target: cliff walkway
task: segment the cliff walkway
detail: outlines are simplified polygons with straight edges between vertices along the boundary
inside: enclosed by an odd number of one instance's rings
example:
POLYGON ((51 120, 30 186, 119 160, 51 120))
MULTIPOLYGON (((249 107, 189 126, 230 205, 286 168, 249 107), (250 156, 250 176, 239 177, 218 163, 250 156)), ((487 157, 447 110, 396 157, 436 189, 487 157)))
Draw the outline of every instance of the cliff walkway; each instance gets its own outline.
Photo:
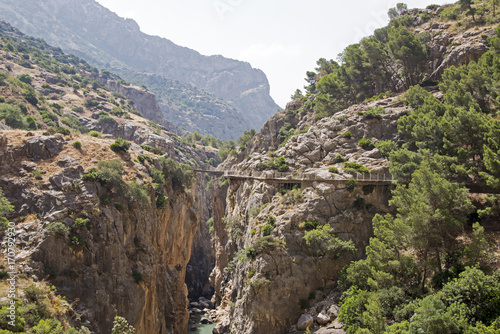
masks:
POLYGON ((311 173, 299 172, 301 173, 286 172, 288 173, 273 171, 257 171, 253 170, 249 171, 229 170, 203 169, 196 169, 193 171, 200 173, 207 173, 218 176, 223 176, 229 179, 242 180, 248 179, 272 182, 296 184, 318 182, 337 183, 339 184, 346 183, 350 180, 353 179, 362 184, 368 184, 387 185, 392 184, 392 179, 391 175, 381 174, 357 174, 350 178, 346 178, 336 174, 331 174, 330 178, 320 175, 311 173))

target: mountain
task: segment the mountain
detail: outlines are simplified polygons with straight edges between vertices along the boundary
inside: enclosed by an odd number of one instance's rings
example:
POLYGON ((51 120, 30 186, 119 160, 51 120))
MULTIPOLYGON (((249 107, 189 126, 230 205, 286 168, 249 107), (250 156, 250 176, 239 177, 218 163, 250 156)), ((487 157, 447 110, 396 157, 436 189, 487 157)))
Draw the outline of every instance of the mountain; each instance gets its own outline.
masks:
POLYGON ((264 334, 339 333, 498 333, 500 317, 498 253, 500 168, 500 124, 498 117, 500 46, 500 29, 490 2, 482 1, 475 4, 472 11, 458 4, 410 10, 399 4, 389 25, 344 50, 339 63, 321 58, 315 72, 308 72, 307 95, 297 94, 283 112, 275 114, 238 154, 227 159, 219 168, 229 171, 230 182, 221 182, 216 196, 227 199, 212 202, 216 265, 210 277, 218 307, 216 333, 264 334))
MULTIPOLYGON (((339 63, 321 58, 315 71, 308 72, 307 95, 297 92, 284 111, 274 114, 258 132, 248 131, 238 141, 239 147, 220 143, 219 156, 228 158, 217 166, 217 148, 201 145, 218 141, 198 134, 180 137, 135 113, 136 102, 120 94, 153 99, 144 89, 123 83, 115 74, 93 68, 84 61, 0 23, 0 238, 18 265, 19 273, 9 271, 8 261, 0 262, 0 290, 7 291, 12 285, 6 278, 18 277, 15 330, 0 316, 0 331, 43 333, 90 333, 82 325, 97 333, 133 333, 128 321, 139 334, 184 334, 207 322, 216 322, 214 334, 494 333, 500 330, 500 106, 500 21, 491 1, 477 1, 471 6, 461 3, 410 11, 402 4, 391 10, 391 23, 363 40, 346 48, 339 63), (16 237, 15 246, 6 239, 16 237)), ((8 300, 1 299, 0 314, 10 314, 8 300)))
MULTIPOLYGON (((221 109, 226 110, 222 116, 214 112, 205 114, 203 107, 197 109, 195 104, 185 105, 186 117, 194 120, 187 122, 189 130, 198 130, 203 133, 217 134, 223 139, 239 137, 244 129, 253 128, 259 129, 270 116, 276 112, 279 108, 269 95, 269 84, 265 75, 262 71, 253 68, 247 63, 225 58, 219 55, 205 56, 188 48, 179 46, 166 39, 142 33, 134 20, 122 18, 92 0, 45 0, 41 1, 21 0, 5 0, 0 3, 0 17, 30 35, 43 38, 50 44, 58 46, 64 50, 86 59, 91 65, 112 70, 130 81, 140 76, 158 75, 168 80, 173 79, 197 88, 197 92, 187 91, 183 101, 192 101, 190 97, 199 95, 203 91, 229 102, 235 107, 227 105, 220 106, 220 101, 208 108, 214 111, 221 109), (232 125, 223 133, 214 133, 214 128, 224 122, 213 122, 218 116, 232 125)), ((153 84, 150 89, 157 94, 164 111, 168 116, 171 112, 171 95, 160 90, 161 84, 153 84)), ((138 80, 139 85, 147 80, 138 80)))
MULTIPOLYGON (((26 257, 17 257, 15 270, 3 261, 0 265, 0 288, 4 290, 9 278, 17 281, 15 326, 10 326, 2 316, 0 332, 40 332, 58 334, 67 333, 91 333, 110 333, 116 315, 121 316, 134 325, 139 333, 186 333, 188 324, 186 274, 192 246, 202 259, 210 256, 193 243, 194 238, 208 228, 204 223, 208 218, 207 193, 201 183, 195 181, 192 168, 210 161, 217 162, 217 150, 212 147, 183 143, 182 139, 150 118, 163 120, 154 95, 140 87, 124 83, 114 74, 107 72, 101 73, 83 60, 67 54, 41 40, 25 35, 5 22, 0 20, 0 238, 7 238, 5 215, 12 210, 3 199, 9 198, 14 212, 7 216, 26 257), (138 109, 143 110, 149 119, 144 118, 138 109)), ((204 282, 196 277, 190 279, 193 285, 203 286, 204 282)), ((0 304, 0 312, 5 312, 5 299, 0 304)))

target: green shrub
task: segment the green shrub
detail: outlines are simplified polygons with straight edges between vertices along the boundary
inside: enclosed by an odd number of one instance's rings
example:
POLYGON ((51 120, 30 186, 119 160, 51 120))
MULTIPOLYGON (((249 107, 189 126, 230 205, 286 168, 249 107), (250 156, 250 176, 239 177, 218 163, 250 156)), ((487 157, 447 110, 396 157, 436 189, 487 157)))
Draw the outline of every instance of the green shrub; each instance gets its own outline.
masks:
POLYGON ((164 175, 162 171, 160 171, 153 166, 149 169, 149 173, 153 180, 153 183, 157 184, 161 186, 164 185, 165 181, 165 179, 164 175))
POLYGON ((256 269, 255 268, 251 268, 247 274, 247 278, 251 279, 251 278, 255 276, 256 272, 256 269))
POLYGON ((364 149, 367 150, 371 150, 376 147, 375 146, 373 142, 370 139, 366 138, 361 138, 360 140, 359 138, 358 145, 360 146, 364 149))
MULTIPOLYGON (((133 326, 128 324, 127 320, 125 318, 118 316, 117 315, 114 319, 113 323, 113 327, 111 331, 111 334, 134 334, 135 330, 133 326)), ((134 279, 138 284, 138 282, 135 276, 134 279)), ((139 277, 141 281, 142 279, 142 275, 139 277)))
POLYGON ((93 137, 100 137, 100 134, 96 131, 93 130, 89 132, 88 135, 92 136, 93 137))
POLYGON ((112 117, 108 115, 100 115, 98 119, 98 124, 103 127, 112 127, 116 125, 117 124, 116 120, 112 117))
POLYGON ((363 193, 366 195, 370 194, 372 193, 374 189, 374 185, 364 185, 362 188, 363 193))
POLYGON ((385 114, 385 109, 382 107, 375 107, 364 113, 363 114, 364 117, 368 119, 380 119, 382 118, 382 114, 385 114))
POLYGON ((460 8, 458 7, 450 6, 452 7, 445 8, 439 15, 440 18, 446 20, 455 20, 459 17, 460 13, 460 8))
POLYGON ((117 138, 114 143, 110 145, 111 150, 112 150, 115 152, 127 152, 130 147, 130 142, 121 138, 117 138))
POLYGON ((77 141, 73 142, 72 146, 76 149, 79 150, 82 148, 82 145, 80 141, 77 141))
POLYGON ((38 99, 36 98, 36 94, 34 90, 31 88, 29 89, 25 89, 21 95, 27 102, 35 106, 38 104, 38 99))
POLYGON ((352 252, 355 251, 355 244, 351 241, 344 241, 334 236, 334 230, 329 224, 325 224, 314 229, 306 232, 303 238, 308 246, 312 246, 316 247, 318 252, 315 253, 320 256, 329 253, 334 254, 338 253, 342 251, 348 251, 352 252))
POLYGON ((147 155, 139 155, 138 154, 137 159, 140 163, 144 165, 144 164, 147 160, 151 166, 153 163, 153 161, 151 157, 147 155))
POLYGON ((91 98, 87 98, 84 103, 84 106, 88 108, 90 108, 95 107, 99 105, 99 102, 98 101, 91 98))
POLYGON ((80 121, 75 117, 71 115, 65 115, 62 119, 61 117, 61 122, 69 127, 77 130, 81 132, 81 133, 85 133, 89 132, 89 130, 86 126, 82 125, 80 121))
POLYGON ((66 136, 70 136, 71 135, 71 131, 68 129, 64 127, 56 127, 48 130, 50 134, 50 130, 54 131, 52 132, 55 133, 59 133, 66 136))
POLYGON ((73 227, 74 229, 78 229, 83 227, 85 228, 89 228, 90 226, 90 219, 88 218, 76 218, 73 223, 73 227))
POLYGON ((355 208, 361 209, 366 207, 366 200, 364 198, 360 197, 354 201, 353 206, 355 208))
POLYGON ((350 131, 348 131, 343 134, 342 135, 343 138, 350 139, 352 138, 352 135, 350 131))
POLYGON ((21 74, 16 78, 18 79, 22 82, 27 84, 30 85, 31 85, 32 81, 32 77, 28 74, 21 74))
POLYGON ((14 332, 17 333, 22 333, 24 329, 25 325, 25 320, 20 314, 21 303, 18 301, 15 302, 14 317, 15 317, 13 323, 12 323, 10 318, 8 317, 11 313, 10 306, 3 306, 0 310, 0 332, 2 333, 9 334, 14 332))
POLYGON ((126 189, 126 184, 122 179, 122 175, 124 172, 123 164, 118 160, 111 160, 107 161, 98 161, 98 170, 93 170, 88 174, 94 175, 94 179, 98 181, 109 190, 115 191, 118 194, 124 194, 126 189))
POLYGON ((344 162, 344 158, 343 157, 340 153, 336 153, 334 157, 334 161, 335 163, 339 163, 344 162))
POLYGON ((5 124, 12 128, 18 129, 22 129, 26 128, 26 123, 21 110, 18 106, 13 105, 5 103, 0 103, 0 119, 5 119, 5 124))
POLYGON ((274 228, 274 226, 269 224, 266 224, 266 225, 262 227, 262 235, 265 236, 269 236, 274 228))
POLYGON ((35 171, 32 171, 32 174, 35 179, 39 180, 43 179, 43 175, 46 173, 43 171, 37 170, 33 170, 35 171))
POLYGON ((75 235, 70 238, 70 245, 75 246, 82 246, 86 243, 85 242, 84 238, 78 235, 75 235))
POLYGON ((57 115, 51 112, 44 108, 41 108, 39 112, 42 119, 48 126, 57 126, 58 124, 58 119, 59 119, 57 115))
POLYGON ((214 228, 213 217, 212 217, 207 220, 206 224, 209 228, 209 231, 213 236, 214 232, 214 228))
POLYGON ((284 197, 285 203, 290 204, 296 204, 300 203, 303 199, 303 197, 301 189, 296 186, 294 186, 294 188, 292 190, 285 192, 284 197))
POLYGON ((47 231, 51 234, 55 236, 65 237, 69 232, 70 230, 64 223, 60 222, 52 222, 54 223, 49 223, 46 228, 47 231))
POLYGON ((152 147, 148 145, 140 145, 141 148, 149 152, 159 155, 163 155, 164 153, 161 149, 154 147, 152 147))
POLYGON ((394 151, 398 149, 398 148, 397 144, 393 141, 389 140, 379 140, 375 145, 376 148, 378 148, 384 158, 388 158, 390 154, 394 151))
POLYGON ((272 226, 275 226, 276 220, 277 219, 273 216, 269 216, 266 220, 266 223, 272 226))
POLYGON ((349 179, 347 182, 347 184, 346 188, 351 192, 354 190, 357 185, 357 181, 353 179, 349 179))
POLYGON ((36 130, 38 129, 38 125, 34 117, 30 115, 29 115, 27 116, 26 117, 26 129, 29 130, 36 130))
POLYGON ((290 168, 289 167, 287 164, 284 164, 282 165, 278 168, 279 173, 280 172, 288 172, 290 168))
POLYGON ((163 174, 171 178, 173 186, 176 186, 185 188, 190 187, 193 181, 194 177, 193 168, 189 165, 184 163, 180 164, 170 158, 160 157, 159 162, 162 167, 163 174))
POLYGON ((0 272, 0 280, 2 280, 8 278, 9 278, 9 274, 7 270, 3 269, 1 269, 0 272))
POLYGON ((358 163, 356 163, 344 162, 343 167, 344 167, 344 171, 348 173, 351 172, 351 174, 354 173, 369 173, 369 170, 365 167, 358 163))
POLYGON ((258 255, 284 245, 284 241, 277 241, 271 236, 265 236, 260 238, 251 246, 246 248, 245 250, 245 254, 248 258, 253 259, 257 257, 258 255))
POLYGON ((76 106, 78 107, 73 107, 71 110, 78 113, 82 113, 84 110, 84 108, 80 106, 76 106))
POLYGON ((339 171, 337 167, 330 167, 329 170, 330 173, 339 173, 339 171))
POLYGON ((134 180, 128 184, 128 187, 126 195, 130 203, 131 202, 138 202, 144 204, 148 204, 151 202, 150 199, 146 186, 142 186, 140 185, 134 180))
POLYGON ((306 231, 310 231, 315 229, 319 227, 317 226, 320 226, 320 223, 317 221, 305 221, 305 222, 300 224, 299 227, 305 229, 306 231))
POLYGON ((248 216, 250 217, 254 217, 258 216, 261 210, 260 206, 253 206, 255 207, 251 207, 248 211, 248 216))

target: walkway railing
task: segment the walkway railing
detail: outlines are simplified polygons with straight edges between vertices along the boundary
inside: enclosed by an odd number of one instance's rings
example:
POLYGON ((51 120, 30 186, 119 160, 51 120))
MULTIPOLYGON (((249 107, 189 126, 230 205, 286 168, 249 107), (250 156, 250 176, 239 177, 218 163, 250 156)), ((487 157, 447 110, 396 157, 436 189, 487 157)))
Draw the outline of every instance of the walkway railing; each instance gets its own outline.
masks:
POLYGON ((350 179, 354 179, 360 182, 383 183, 392 183, 392 176, 384 174, 369 174, 359 173, 348 179, 337 174, 332 174, 333 178, 324 178, 317 174, 302 172, 298 173, 271 171, 259 171, 253 170, 247 171, 235 170, 195 169, 195 172, 203 172, 221 175, 227 178, 253 179, 262 180, 289 181, 303 182, 306 181, 344 181, 346 182, 350 179))

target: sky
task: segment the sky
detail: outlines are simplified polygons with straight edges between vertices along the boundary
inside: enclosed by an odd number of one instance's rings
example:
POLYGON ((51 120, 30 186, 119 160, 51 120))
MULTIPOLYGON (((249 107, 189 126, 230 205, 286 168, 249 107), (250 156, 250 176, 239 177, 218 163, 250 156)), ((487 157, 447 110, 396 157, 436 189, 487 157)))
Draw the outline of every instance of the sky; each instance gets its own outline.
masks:
MULTIPOLYGON (((253 67, 263 70, 267 76, 271 87, 271 95, 280 107, 285 107, 291 96, 297 88, 302 89, 305 84, 305 73, 314 69, 319 58, 336 59, 338 54, 348 45, 359 42, 361 38, 371 35, 375 29, 385 26, 388 22, 387 10, 395 6, 398 1, 388 0, 353 0, 347 1, 329 0, 229 0, 96 0, 102 5, 122 17, 135 19, 144 33, 167 38, 175 43, 195 50, 205 55, 221 55, 225 57, 249 62, 253 67)), ((425 0, 406 0, 407 8, 424 8, 430 4, 447 4, 455 1, 425 0)))

